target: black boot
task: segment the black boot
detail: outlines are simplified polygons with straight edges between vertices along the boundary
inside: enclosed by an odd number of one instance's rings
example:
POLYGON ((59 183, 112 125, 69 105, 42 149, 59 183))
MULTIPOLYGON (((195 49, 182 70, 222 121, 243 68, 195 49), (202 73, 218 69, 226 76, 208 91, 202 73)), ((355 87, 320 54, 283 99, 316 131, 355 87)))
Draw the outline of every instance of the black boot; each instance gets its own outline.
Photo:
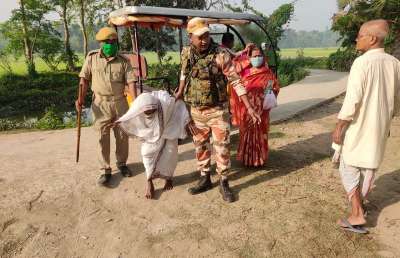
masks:
POLYGON ((189 187, 188 192, 193 195, 201 193, 211 189, 212 187, 211 178, 210 180, 210 175, 209 173, 205 175, 200 177, 200 179, 195 187, 190 188, 189 187))
POLYGON ((112 177, 111 170, 111 169, 105 171, 105 174, 101 175, 99 179, 98 180, 98 184, 104 186, 108 186, 108 185, 110 182, 112 177))
POLYGON ((219 190, 222 196, 224 201, 226 201, 230 203, 234 201, 234 196, 229 186, 228 180, 226 179, 222 180, 221 178, 220 181, 219 190))
POLYGON ((132 173, 129 168, 125 165, 121 166, 118 167, 118 168, 123 177, 132 177, 133 174, 132 173))

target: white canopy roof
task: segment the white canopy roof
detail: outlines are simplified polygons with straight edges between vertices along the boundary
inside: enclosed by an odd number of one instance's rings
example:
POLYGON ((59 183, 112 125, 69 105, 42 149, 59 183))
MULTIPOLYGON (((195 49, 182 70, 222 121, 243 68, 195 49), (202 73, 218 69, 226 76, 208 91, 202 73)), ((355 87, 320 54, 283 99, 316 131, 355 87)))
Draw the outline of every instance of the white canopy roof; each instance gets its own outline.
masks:
POLYGON ((111 23, 118 26, 124 26, 124 21, 129 22, 137 21, 140 22, 151 23, 151 17, 154 16, 154 22, 157 23, 159 18, 163 17, 168 18, 170 22, 166 22, 166 25, 178 26, 185 23, 190 18, 196 17, 209 18, 210 23, 235 24, 240 24, 252 22, 261 22, 264 18, 253 14, 229 12, 215 12, 199 10, 160 7, 140 6, 128 6, 111 12, 109 16, 111 23))

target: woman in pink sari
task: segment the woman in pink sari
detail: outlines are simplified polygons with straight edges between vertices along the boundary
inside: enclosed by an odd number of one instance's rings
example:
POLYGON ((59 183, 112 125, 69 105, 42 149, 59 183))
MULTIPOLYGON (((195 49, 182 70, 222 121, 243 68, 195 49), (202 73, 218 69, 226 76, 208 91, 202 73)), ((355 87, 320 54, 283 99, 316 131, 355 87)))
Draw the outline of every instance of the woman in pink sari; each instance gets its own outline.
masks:
POLYGON ((252 119, 247 113, 245 106, 240 101, 237 95, 232 91, 230 102, 231 102, 232 124, 239 127, 240 139, 238 148, 237 159, 242 162, 245 166, 254 167, 263 166, 266 162, 268 158, 268 143, 269 121, 269 110, 264 110, 263 105, 265 93, 270 88, 277 97, 279 90, 279 85, 275 75, 269 68, 262 51, 258 47, 253 47, 249 52, 240 56, 235 59, 236 66, 241 75, 242 80, 246 88, 249 100, 255 110, 261 117, 261 123, 257 124, 252 123, 252 119))

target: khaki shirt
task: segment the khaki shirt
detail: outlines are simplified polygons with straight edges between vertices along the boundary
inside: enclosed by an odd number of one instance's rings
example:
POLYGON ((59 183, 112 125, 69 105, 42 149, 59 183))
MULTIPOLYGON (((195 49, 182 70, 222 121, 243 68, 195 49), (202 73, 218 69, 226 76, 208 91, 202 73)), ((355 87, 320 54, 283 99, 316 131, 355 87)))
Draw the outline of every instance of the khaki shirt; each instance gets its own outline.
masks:
POLYGON ((394 57, 384 52, 384 49, 373 49, 356 59, 353 64, 349 76, 346 95, 338 119, 343 120, 352 121, 345 135, 343 146, 343 158, 346 165, 370 169, 374 169, 378 168, 383 158, 386 142, 388 137, 392 119, 399 108, 400 104, 400 62, 394 57))
POLYGON ((89 81, 91 81, 91 88, 96 96, 113 97, 115 98, 124 97, 125 85, 135 81, 134 71, 129 61, 120 55, 107 60, 103 55, 100 50, 96 50, 90 52, 86 58, 79 77, 84 78, 89 81))

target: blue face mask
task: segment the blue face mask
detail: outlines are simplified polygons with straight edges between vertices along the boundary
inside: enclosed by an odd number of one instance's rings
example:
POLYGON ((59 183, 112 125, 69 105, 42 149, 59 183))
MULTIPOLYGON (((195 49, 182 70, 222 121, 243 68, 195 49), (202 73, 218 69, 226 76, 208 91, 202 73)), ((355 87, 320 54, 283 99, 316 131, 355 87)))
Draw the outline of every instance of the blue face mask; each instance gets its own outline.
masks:
POLYGON ((257 68, 261 66, 262 66, 263 62, 264 62, 264 58, 261 56, 257 56, 259 57, 252 57, 251 56, 250 61, 253 67, 257 67, 257 68))

